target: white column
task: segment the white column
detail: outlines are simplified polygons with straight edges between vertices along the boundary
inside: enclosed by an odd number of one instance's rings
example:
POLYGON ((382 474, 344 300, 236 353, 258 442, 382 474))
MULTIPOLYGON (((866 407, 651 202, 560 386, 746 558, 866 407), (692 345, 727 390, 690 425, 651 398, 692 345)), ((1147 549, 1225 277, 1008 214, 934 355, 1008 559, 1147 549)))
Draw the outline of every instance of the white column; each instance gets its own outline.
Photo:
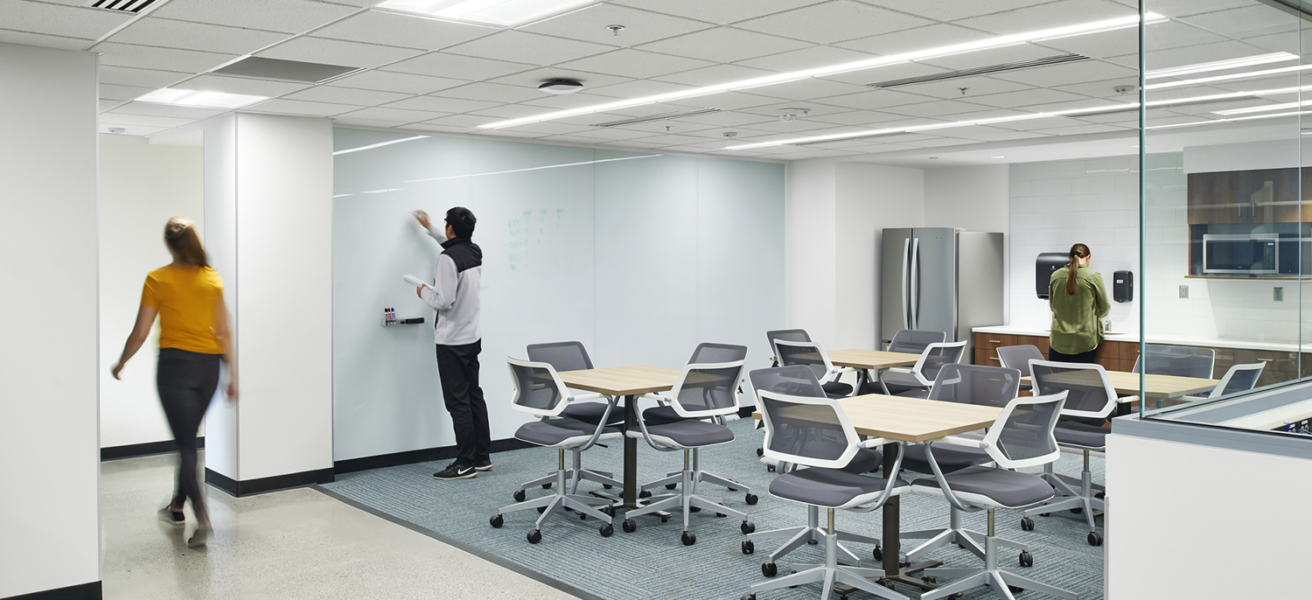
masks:
POLYGON ((99 465, 98 414, 98 373, 109 368, 112 357, 98 357, 97 327, 97 57, 92 54, 0 43, 0 182, 4 187, 0 207, 0 370, 0 542, 0 598, 62 588, 66 598, 100 598, 98 491, 99 465))
POLYGON ((207 481, 238 495, 332 480, 332 300, 331 296, 332 226, 332 132, 329 120, 236 113, 208 121, 205 130, 206 194, 206 242, 211 258, 225 282, 225 295, 234 316, 236 348, 240 370, 241 397, 237 405, 216 402, 208 415, 206 438, 207 481))

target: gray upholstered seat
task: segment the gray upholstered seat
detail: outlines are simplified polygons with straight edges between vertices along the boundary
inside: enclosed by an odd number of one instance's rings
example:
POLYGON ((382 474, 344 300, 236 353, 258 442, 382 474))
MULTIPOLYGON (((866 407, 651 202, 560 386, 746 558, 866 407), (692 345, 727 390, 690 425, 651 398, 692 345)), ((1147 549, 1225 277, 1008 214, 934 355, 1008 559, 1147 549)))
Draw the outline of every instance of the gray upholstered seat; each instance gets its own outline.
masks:
MULTIPOLYGON (((944 475, 952 491, 983 496, 1006 508, 1029 506, 1052 498, 1054 494, 1053 487, 1034 475, 990 467, 975 466, 944 475)), ((936 488, 941 486, 936 478, 930 477, 915 480, 912 485, 936 488)))
POLYGON ((721 425, 694 420, 685 419, 676 422, 659 425, 648 425, 647 430, 652 437, 660 437, 667 438, 682 447, 702 447, 731 442, 735 438, 731 429, 721 425))
MULTIPOLYGON (((561 416, 596 425, 606 412, 607 404, 602 402, 581 402, 576 404, 572 404, 564 409, 561 416)), ((624 422, 624 410, 611 410, 607 420, 609 425, 618 425, 624 422)))
MULTIPOLYGON (((862 448, 856 454, 850 462, 842 470, 852 473, 865 473, 879 470, 882 466, 883 454, 876 449, 862 448)), ((828 452, 832 452, 831 448, 837 447, 838 452, 842 453, 841 441, 824 438, 812 441, 806 445, 802 452, 816 455, 824 455, 828 452), (819 445, 829 446, 830 448, 818 448, 819 445)))
POLYGON ((853 391, 853 386, 839 381, 832 381, 822 384, 822 386, 827 395, 831 397, 843 397, 850 396, 853 391))
MULTIPOLYGON (((952 472, 992 461, 985 450, 977 448, 947 444, 935 445, 934 456, 942 472, 952 472)), ((925 447, 921 444, 908 444, 905 449, 905 455, 903 461, 903 468, 914 472, 927 474, 932 473, 925 451, 925 447)))
POLYGON ((643 420, 649 425, 662 425, 682 421, 686 418, 677 414, 673 407, 667 405, 650 408, 643 411, 642 416, 643 420))
POLYGON ((1111 430, 1078 422, 1072 422, 1060 421, 1054 432, 1056 438, 1060 444, 1083 448, 1100 449, 1105 448, 1106 442, 1106 437, 1111 430))
MULTIPOLYGON (((848 503, 859 496, 879 492, 887 486, 887 480, 834 469, 814 469, 808 468, 781 475, 772 480, 769 490, 772 495, 782 498, 824 507, 837 507, 848 503)), ((897 488, 907 487, 906 482, 899 480, 893 485, 897 488)))
MULTIPOLYGON (((574 438, 587 439, 591 437, 596 429, 596 425, 565 418, 546 421, 537 421, 524 424, 515 432, 514 437, 519 440, 543 446, 556 446, 574 438)), ((620 429, 612 427, 603 428, 602 434, 619 434, 620 429)))

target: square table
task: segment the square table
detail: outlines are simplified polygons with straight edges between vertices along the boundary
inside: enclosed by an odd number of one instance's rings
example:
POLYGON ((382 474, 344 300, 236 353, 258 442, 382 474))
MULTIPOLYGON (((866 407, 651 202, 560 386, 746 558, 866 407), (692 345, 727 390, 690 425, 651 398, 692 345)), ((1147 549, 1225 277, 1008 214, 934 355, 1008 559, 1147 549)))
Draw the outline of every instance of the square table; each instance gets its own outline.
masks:
MULTIPOLYGON (((1144 398, 1165 399, 1210 392, 1219 384, 1219 380, 1188 377, 1160 374, 1148 374, 1144 376, 1144 398)), ((1118 395, 1131 396, 1140 394, 1140 373, 1107 370, 1106 373, 1110 382, 1118 395)), ((1031 377, 1026 376, 1020 381, 1024 384, 1031 384, 1031 377)))
MULTIPOLYGON (((868 380, 867 370, 883 370, 888 368, 914 366, 920 358, 921 354, 858 349, 848 349, 824 352, 834 366, 854 368, 858 369, 856 391, 859 395, 868 380)), ((807 354, 801 354, 801 358, 807 358, 807 354)))
MULTIPOLYGON (((624 396, 625 428, 626 432, 637 428, 637 397, 646 394, 672 390, 681 375, 680 370, 638 365, 632 366, 592 369, 558 372, 559 376, 567 388, 594 392, 612 396, 624 396)), ((637 440, 626 435, 624 440, 623 505, 627 508, 637 508, 637 440)))
MULTIPOLYGON (((993 425, 1002 412, 1001 408, 874 394, 868 394, 837 400, 858 434, 878 437, 912 443, 929 441, 977 430, 993 425)), ((900 497, 892 497, 883 506, 883 568, 888 579, 926 589, 934 587, 907 574, 942 564, 935 561, 913 565, 903 574, 900 564, 900 497)), ((896 453, 884 452, 884 474, 890 473, 896 462, 896 453)), ((752 417, 761 419, 760 412, 755 412, 752 417)))

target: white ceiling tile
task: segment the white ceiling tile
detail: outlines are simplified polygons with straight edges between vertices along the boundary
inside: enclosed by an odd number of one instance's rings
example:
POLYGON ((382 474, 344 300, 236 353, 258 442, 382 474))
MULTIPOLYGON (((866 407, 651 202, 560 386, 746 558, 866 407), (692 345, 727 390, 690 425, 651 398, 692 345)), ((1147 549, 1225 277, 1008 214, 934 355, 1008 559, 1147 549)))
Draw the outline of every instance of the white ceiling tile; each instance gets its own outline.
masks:
POLYGON ((912 62, 896 64, 826 76, 821 79, 837 81, 859 85, 866 85, 873 82, 886 81, 949 72, 947 69, 912 62))
POLYGON ((550 134, 536 132, 509 130, 501 129, 503 130, 483 130, 471 131, 470 133, 477 134, 489 139, 502 139, 506 140, 521 139, 531 139, 544 137, 550 134))
POLYGON ((1019 131, 1037 131, 1072 125, 1073 121, 1065 117, 1055 116, 1056 117, 1039 118, 1028 120, 998 123, 991 125, 994 127, 1019 131))
POLYGON ((707 139, 691 136, 672 134, 670 135, 659 135, 643 138, 642 143, 655 144, 665 146, 688 145, 695 145, 705 143, 707 139))
POLYGON ((1286 33, 1267 34, 1242 38, 1244 42, 1268 52, 1277 52, 1284 51, 1299 54, 1302 42, 1300 32, 1284 32, 1286 33))
POLYGON ((1044 3, 1052 0, 970 0, 966 1, 956 0, 861 0, 882 7, 942 21, 952 21, 965 18, 1011 10, 1044 3))
POLYGON ((824 67, 873 58, 871 54, 829 46, 814 46, 799 50, 777 54, 771 56, 741 61, 737 65, 762 69, 778 72, 796 71, 820 67, 824 67))
POLYGON ((99 122, 103 124, 124 125, 136 125, 154 127, 176 127, 193 122, 195 119, 127 114, 120 113, 116 111, 99 114, 99 122))
POLYGON ((210 0, 170 0, 153 11, 150 17, 161 17, 230 26, 290 33, 303 33, 358 10, 347 6, 306 0, 224 0, 217 2, 210 0))
POLYGON ((1123 100, 1129 102, 1136 101, 1136 94, 1124 94, 1115 92, 1114 88, 1122 85, 1134 86, 1138 85, 1137 77, 1126 77, 1117 79, 1089 82, 1055 87, 1050 89, 1093 97, 1114 100, 1123 100))
POLYGON ((281 33, 156 18, 142 18, 108 38, 113 42, 239 55, 251 53, 287 38, 287 34, 281 33))
POLYGON ((1124 102, 1118 100, 1112 101, 1100 99, 1084 99, 1080 100, 1031 105, 1023 107, 1023 112, 1039 113, 1056 112, 1072 110, 1089 109, 1109 109, 1124 105, 1124 102))
POLYGON ((547 67, 513 74, 491 80, 489 82, 530 88, 534 88, 548 80, 560 78, 573 79, 583 83, 587 90, 633 81, 633 78, 606 75, 556 67, 547 67))
POLYGON ((1127 128, 1109 125, 1099 124, 1084 124, 1080 125, 1072 125, 1048 129, 1035 130, 1041 133, 1060 136, 1067 135, 1080 135, 1111 132, 1118 131, 1127 131, 1127 128))
POLYGON ((993 35, 949 24, 935 24, 928 26, 848 41, 836 44, 841 47, 868 53, 883 55, 890 55, 981 40, 993 35))
POLYGON ((728 27, 720 27, 713 29, 700 31, 644 45, 639 48, 643 50, 718 62, 732 62, 797 50, 814 45, 805 42, 728 27))
POLYGON ((237 55, 200 52, 178 49, 168 49, 108 42, 96 45, 91 51, 102 53, 98 64, 193 73, 205 72, 237 57, 237 55))
POLYGON ((587 92, 579 92, 574 94, 564 95, 547 95, 526 101, 520 104, 529 106, 544 107, 533 114, 539 114, 556 110, 571 109, 614 102, 615 98, 591 94, 587 92))
POLYGON ((384 108, 397 108, 411 110, 429 111, 449 114, 454 113, 462 113, 491 108, 500 105, 497 103, 462 99, 446 98, 430 96, 417 96, 385 105, 384 108))
POLYGON ((709 66, 710 62, 631 49, 622 49, 604 54, 562 64, 561 67, 618 76, 643 79, 709 66))
POLYGON ((1028 90, 986 95, 971 98, 971 103, 989 106, 1010 108, 1066 101, 1086 100, 1086 97, 1066 92, 1050 89, 1030 89, 1028 90))
POLYGON ((738 127, 751 124, 766 122, 773 120, 773 116, 762 115, 743 112, 722 110, 718 112, 682 117, 676 120, 682 122, 701 124, 719 127, 738 127))
POLYGON ((263 57, 298 61, 371 68, 416 56, 420 51, 409 49, 312 37, 299 37, 257 54, 263 57))
POLYGON ((1035 134, 986 126, 969 126, 939 130, 938 133, 944 136, 954 137, 977 141, 1003 141, 1017 139, 1026 139, 1035 137, 1035 134))
POLYGON ((933 24, 932 21, 848 0, 836 0, 831 2, 809 6, 736 24, 735 27, 820 44, 829 44, 933 24))
POLYGON ((976 112, 988 109, 989 107, 958 100, 938 100, 885 108, 886 112, 918 117, 939 117, 949 120, 959 120, 958 115, 976 112))
POLYGON ((6 43, 69 50, 82 50, 86 48, 92 43, 93 39, 49 35, 4 29, 0 29, 0 43, 6 43))
POLYGON ((669 0, 614 0, 618 4, 721 24, 726 24, 781 12, 818 3, 825 0, 761 0, 739 1, 669 0))
POLYGON ((1047 87, 1124 77, 1137 77, 1137 70, 1101 61, 1090 60, 1046 67, 1009 72, 997 73, 994 77, 1040 87, 1047 87))
POLYGON ((610 51, 613 47, 594 43, 559 38, 513 30, 506 30, 501 32, 445 49, 447 53, 538 65, 542 66, 565 62, 610 51))
POLYGON ((447 115, 439 112, 400 109, 383 107, 374 107, 340 115, 338 119, 360 119, 407 123, 424 121, 447 115))
POLYGON ((829 114, 818 114, 814 116, 808 116, 809 119, 842 125, 869 126, 874 126, 892 121, 905 120, 906 116, 884 112, 868 110, 859 110, 829 114))
POLYGON ((143 102, 130 102, 117 107, 114 112, 118 114, 171 117, 185 119, 203 119, 227 112, 227 109, 217 109, 143 102))
POLYGON ((1273 7, 1253 2, 1245 7, 1187 17, 1182 21, 1231 37, 1244 37, 1293 31, 1297 31, 1303 22, 1300 18, 1273 7))
POLYGON ((372 106, 396 101, 409 97, 410 94, 358 89, 321 85, 287 95, 286 99, 293 100, 347 104, 359 106, 372 106))
POLYGON ((216 75, 203 75, 180 84, 183 89, 193 89, 262 96, 275 97, 291 93, 309 87, 309 84, 231 77, 216 75))
POLYGON ((174 83, 192 76, 192 74, 169 71, 162 71, 111 66, 107 65, 99 67, 98 72, 99 81, 103 84, 124 85, 157 88, 167 87, 174 83))
MULTIPOLYGON (((1145 63, 1149 71, 1167 68, 1245 57, 1265 53, 1262 49, 1235 40, 1187 47, 1146 52, 1145 63)), ((1138 54, 1130 56, 1114 58, 1108 61, 1131 67, 1137 67, 1138 54)))
POLYGON ((504 104, 517 103, 527 100, 539 98, 548 94, 539 90, 534 86, 516 86, 496 83, 480 82, 443 90, 435 94, 445 97, 504 104))
POLYGON ((98 101, 98 112, 105 112, 119 106, 123 105, 123 101, 113 100, 106 100, 102 99, 98 101))
POLYGON ((1066 52, 1029 44, 1016 45, 970 53, 941 57, 917 62, 954 70, 969 69, 1031 60, 1067 54, 1066 52))
POLYGON ((988 77, 980 76, 976 77, 967 77, 898 87, 903 90, 946 99, 971 99, 997 93, 1016 92, 1033 88, 1027 85, 988 77))
POLYGON ((764 131, 780 133, 792 137, 800 137, 814 135, 821 131, 833 131, 837 125, 831 123, 810 120, 806 116, 790 122, 785 122, 777 120, 752 124, 751 129, 755 131, 764 131))
POLYGON ((243 108, 242 112, 255 112, 294 115, 316 117, 330 117, 360 109, 359 105, 354 105, 279 99, 275 99, 243 108))
POLYGON ((900 142, 907 145, 924 148, 933 148, 966 145, 976 143, 975 141, 963 139, 939 137, 925 140, 906 142, 900 142))
POLYGON ((548 111, 543 107, 515 104, 510 105, 503 105, 468 113, 475 116, 483 116, 494 117, 498 119, 512 119, 541 114, 548 111))
POLYGON ((594 94, 616 98, 635 98, 679 91, 690 89, 690 86, 650 80, 634 80, 625 83, 590 89, 594 94))
POLYGON ((500 133, 520 133, 542 135, 555 135, 570 134, 590 130, 589 126, 572 125, 553 122, 544 122, 540 123, 534 123, 516 127, 512 129, 496 130, 500 133))
POLYGON ((652 136, 652 133, 648 131, 639 131, 626 129, 619 127, 610 127, 606 128, 599 128, 589 131, 584 131, 573 134, 575 136, 592 140, 592 143, 598 143, 602 140, 616 141, 638 139, 652 136))
POLYGON ((426 121, 421 124, 428 125, 434 125, 452 128, 458 128, 465 131, 476 128, 481 125, 493 122, 499 119, 485 116, 461 115, 449 115, 426 121))
POLYGON ((343 118, 340 117, 332 119, 335 126, 354 126, 376 128, 380 128, 384 129, 398 127, 406 125, 406 123, 395 121, 387 121, 374 119, 352 118, 343 118))
POLYGON ((480 81, 504 76, 509 74, 534 69, 533 65, 492 60, 435 52, 387 66, 386 70, 395 72, 412 73, 472 81, 480 81))
POLYGON ((752 88, 752 92, 784 99, 802 101, 817 98, 863 92, 871 89, 867 87, 823 79, 811 78, 783 84, 752 88))
POLYGON ((703 68, 676 72, 654 78, 659 80, 696 86, 705 86, 769 75, 771 71, 746 67, 738 65, 722 64, 703 68))
POLYGON ((1253 6, 1253 0, 1152 0, 1147 9, 1153 12, 1171 17, 1184 17, 1196 14, 1249 6, 1253 6))
POLYGON ((360 42, 398 46, 427 50, 441 49, 498 32, 501 28, 437 20, 420 16, 376 10, 363 12, 315 31, 314 36, 360 42))
MULTIPOLYGON (((668 105, 689 106, 703 106, 728 110, 739 110, 780 103, 781 99, 751 93, 737 92, 728 92, 711 95, 690 98, 664 103, 668 105)), ((766 91, 763 89, 755 89, 751 92, 766 91)))
POLYGON ((404 125, 406 130, 414 130, 427 132, 444 133, 469 133, 469 128, 465 127, 441 125, 422 123, 404 125))
POLYGON ((109 128, 120 128, 125 130, 113 133, 117 135, 125 135, 143 137, 149 136, 161 132, 166 131, 172 128, 160 127, 136 126, 128 126, 102 123, 98 125, 97 131, 102 134, 110 134, 109 128))
POLYGON ((816 101, 831 106, 836 106, 860 109, 880 109, 889 107, 937 100, 938 99, 899 91, 881 89, 853 94, 823 98, 816 101))
POLYGON ((108 84, 99 84, 98 91, 99 98, 109 100, 132 100, 156 90, 156 88, 132 86, 124 86, 108 84))
POLYGON ((1014 34, 1137 15, 1137 11, 1127 6, 1108 0, 1060 0, 1039 5, 989 15, 953 21, 958 25, 998 34, 1014 34))
POLYGON ((10 30, 86 39, 97 39, 130 20, 136 15, 124 14, 84 7, 66 6, 36 2, 7 0, 3 5, 3 27, 10 30))
POLYGON ((597 3, 580 10, 574 11, 520 28, 525 31, 614 46, 626 47, 646 43, 711 27, 709 23, 606 3, 597 3), (625 27, 617 36, 606 27, 613 24, 619 24, 625 27))
POLYGON ((334 80, 324 86, 362 89, 407 94, 425 94, 465 84, 465 80, 383 71, 371 70, 334 80))

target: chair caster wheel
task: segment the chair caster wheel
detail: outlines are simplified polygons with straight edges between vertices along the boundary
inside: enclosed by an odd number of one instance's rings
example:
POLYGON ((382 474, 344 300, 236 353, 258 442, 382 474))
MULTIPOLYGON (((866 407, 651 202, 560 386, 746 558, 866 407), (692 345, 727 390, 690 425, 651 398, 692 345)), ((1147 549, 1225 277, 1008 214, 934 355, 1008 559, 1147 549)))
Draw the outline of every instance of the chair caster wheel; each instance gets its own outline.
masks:
POLYGON ((749 594, 751 593, 743 595, 740 599, 741 600, 756 600, 756 595, 754 594, 749 594))
POLYGON ((1025 591, 1025 589, 1017 586, 1008 585, 1009 590, 1012 594, 1016 594, 1021 593, 1025 591))
POLYGON ((738 491, 737 488, 730 487, 726 487, 727 491, 732 492, 738 491))
POLYGON ((754 554, 754 543, 750 540, 746 540, 741 543, 741 550, 743 554, 754 554))
POLYGON ((872 552, 874 560, 877 561, 882 562, 883 558, 883 553, 882 548, 876 546, 872 552))
POLYGON ((681 542, 686 546, 690 546, 696 543, 696 537, 694 533, 690 532, 684 532, 681 537, 681 542))
POLYGON ((1096 532, 1089 532, 1087 539, 1089 545, 1094 546, 1101 546, 1103 543, 1103 537, 1100 533, 1096 532))
POLYGON ((542 537, 540 530, 535 530, 527 534, 527 541, 531 544, 537 544, 541 541, 542 537))
POLYGON ((627 519, 623 521, 621 526, 623 531, 626 533, 633 533, 636 529, 636 522, 631 519, 627 519))
POLYGON ((813 539, 809 540, 807 542, 808 545, 818 545, 818 541, 813 539))
POLYGON ((549 489, 551 488, 553 484, 551 483, 545 483, 541 485, 542 489, 549 489))
POLYGON ((663 516, 665 517, 661 517, 661 522, 664 523, 668 522, 669 518, 668 516, 663 516))
POLYGON ((921 579, 924 583, 933 585, 939 583, 936 577, 929 575, 925 575, 921 579))
POLYGON ((893 582, 886 578, 881 578, 875 582, 882 586, 890 589, 894 589, 893 582))
POLYGON ((1051 513, 1041 513, 1040 516, 1043 517, 1050 517, 1051 515, 1051 513))
POLYGON ((767 563, 763 563, 761 567, 762 572, 765 577, 774 577, 778 574, 778 569, 776 563, 769 562, 767 563))
POLYGON ((601 511, 608 516, 613 518, 615 515, 615 509, 613 505, 609 505, 602 508, 601 511))
POLYGON ((526 497, 526 492, 523 490, 519 490, 513 493, 513 499, 517 502, 521 502, 525 501, 526 497))
POLYGON ((580 520, 585 520, 587 519, 587 515, 581 512, 579 514, 580 520))
POLYGON ((702 511, 702 509, 694 506, 689 509, 691 513, 697 513, 702 511))
POLYGON ((540 513, 544 513, 546 509, 546 507, 538 507, 537 510, 540 513))
POLYGON ((777 468, 773 465, 768 465, 767 467, 767 471, 770 472, 775 472, 777 468))
POLYGON ((1028 517, 1021 518, 1021 529, 1024 531, 1033 531, 1035 528, 1035 524, 1032 518, 1028 517))
POLYGON ((504 520, 502 515, 498 514, 493 517, 489 520, 490 525, 494 528, 500 528, 504 525, 504 520))
POLYGON ((1076 508, 1069 509, 1072 514, 1082 514, 1084 509, 1080 507, 1076 508))
POLYGON ((675 489, 677 486, 677 484, 666 484, 665 487, 666 489, 671 490, 675 489))
POLYGON ((759 457, 763 456, 764 453, 763 448, 758 448, 757 447, 756 452, 758 456, 759 457))
POLYGON ((652 495, 651 491, 646 490, 642 490, 638 495, 639 498, 650 498, 652 495))
POLYGON ((1105 499, 1105 492, 1097 492, 1094 497, 1097 499, 1105 499))
POLYGON ((745 495, 745 500, 748 505, 755 505, 759 502, 759 497, 754 494, 749 493, 745 495))
POLYGON ((611 537, 614 532, 614 528, 612 524, 607 523, 603 525, 599 528, 599 532, 602 537, 611 537))
POLYGON ((743 521, 740 527, 740 529, 744 535, 747 535, 756 532, 756 526, 749 521, 743 521))
POLYGON ((603 484, 603 489, 611 489, 614 487, 610 484, 603 484))
POLYGON ((727 517, 727 515, 723 513, 718 513, 717 511, 716 516, 718 518, 722 518, 727 517))
POLYGON ((1029 568, 1033 566, 1033 558, 1032 554, 1027 551, 1022 551, 1019 556, 1019 563, 1021 567, 1029 568))

